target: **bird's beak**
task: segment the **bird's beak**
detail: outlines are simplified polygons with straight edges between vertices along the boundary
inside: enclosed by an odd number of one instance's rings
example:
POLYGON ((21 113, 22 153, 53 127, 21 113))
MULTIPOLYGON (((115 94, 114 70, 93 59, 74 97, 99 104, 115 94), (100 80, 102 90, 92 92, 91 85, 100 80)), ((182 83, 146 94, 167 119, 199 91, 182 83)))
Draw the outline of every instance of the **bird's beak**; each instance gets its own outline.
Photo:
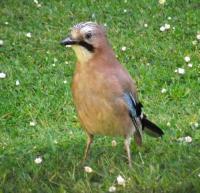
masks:
POLYGON ((77 41, 71 38, 72 37, 67 37, 67 38, 61 41, 60 44, 65 46, 66 45, 72 45, 77 44, 77 41))

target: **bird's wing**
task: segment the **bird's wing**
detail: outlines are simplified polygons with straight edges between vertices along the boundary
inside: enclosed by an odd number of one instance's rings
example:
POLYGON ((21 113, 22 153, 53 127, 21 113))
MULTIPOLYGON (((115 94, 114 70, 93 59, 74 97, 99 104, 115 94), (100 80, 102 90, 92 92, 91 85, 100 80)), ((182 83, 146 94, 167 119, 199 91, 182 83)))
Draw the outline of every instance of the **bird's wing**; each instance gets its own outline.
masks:
POLYGON ((136 133, 137 137, 141 138, 142 136, 142 132, 141 115, 142 112, 141 111, 142 106, 141 103, 137 103, 135 99, 131 93, 124 93, 124 96, 123 97, 125 102, 126 102, 129 112, 129 114, 135 127, 136 131, 136 133))
POLYGON ((142 136, 142 132, 143 130, 149 135, 153 137, 161 137, 164 133, 158 126, 146 118, 146 115, 142 113, 142 107, 143 107, 141 103, 137 103, 132 94, 130 93, 125 93, 124 95, 124 99, 128 107, 129 113, 130 116, 136 129, 136 134, 138 137, 139 140, 140 136, 142 136))

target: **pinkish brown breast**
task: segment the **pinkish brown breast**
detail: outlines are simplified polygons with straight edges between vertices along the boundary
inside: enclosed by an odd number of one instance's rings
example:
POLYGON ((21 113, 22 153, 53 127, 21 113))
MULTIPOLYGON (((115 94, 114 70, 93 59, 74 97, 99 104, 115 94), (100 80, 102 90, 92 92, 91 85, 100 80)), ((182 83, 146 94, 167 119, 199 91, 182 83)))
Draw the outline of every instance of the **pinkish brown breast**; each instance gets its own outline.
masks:
POLYGON ((102 72, 96 69, 88 68, 80 71, 80 69, 76 70, 73 80, 72 90, 73 94, 73 97, 77 112, 82 125, 86 131, 91 134, 110 135, 121 135, 125 136, 126 134, 130 133, 133 128, 131 120, 128 114, 128 110, 125 103, 123 99, 123 88, 115 74, 108 72, 102 72))

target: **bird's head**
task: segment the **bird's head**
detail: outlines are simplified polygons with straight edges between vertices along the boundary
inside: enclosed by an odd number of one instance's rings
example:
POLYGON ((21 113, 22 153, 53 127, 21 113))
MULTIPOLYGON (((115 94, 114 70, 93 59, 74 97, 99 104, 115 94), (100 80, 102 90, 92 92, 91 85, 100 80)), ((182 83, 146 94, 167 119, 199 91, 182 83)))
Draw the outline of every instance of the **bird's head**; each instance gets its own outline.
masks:
POLYGON ((85 23, 80 23, 72 27, 69 37, 68 37, 61 41, 61 45, 71 45, 74 50, 79 61, 80 62, 86 62, 91 59, 94 55, 102 50, 108 45, 106 37, 105 30, 103 26, 96 24, 98 23, 90 22, 83 22, 85 23))

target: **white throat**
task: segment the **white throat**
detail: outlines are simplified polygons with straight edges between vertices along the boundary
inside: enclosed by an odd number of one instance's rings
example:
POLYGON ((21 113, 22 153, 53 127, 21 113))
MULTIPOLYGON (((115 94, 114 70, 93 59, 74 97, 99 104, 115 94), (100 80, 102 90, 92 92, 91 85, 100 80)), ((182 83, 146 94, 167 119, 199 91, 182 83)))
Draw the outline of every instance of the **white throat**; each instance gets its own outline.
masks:
POLYGON ((81 46, 77 45, 73 45, 72 47, 75 52, 79 62, 81 63, 85 63, 89 61, 92 57, 92 53, 90 52, 85 48, 81 46))

